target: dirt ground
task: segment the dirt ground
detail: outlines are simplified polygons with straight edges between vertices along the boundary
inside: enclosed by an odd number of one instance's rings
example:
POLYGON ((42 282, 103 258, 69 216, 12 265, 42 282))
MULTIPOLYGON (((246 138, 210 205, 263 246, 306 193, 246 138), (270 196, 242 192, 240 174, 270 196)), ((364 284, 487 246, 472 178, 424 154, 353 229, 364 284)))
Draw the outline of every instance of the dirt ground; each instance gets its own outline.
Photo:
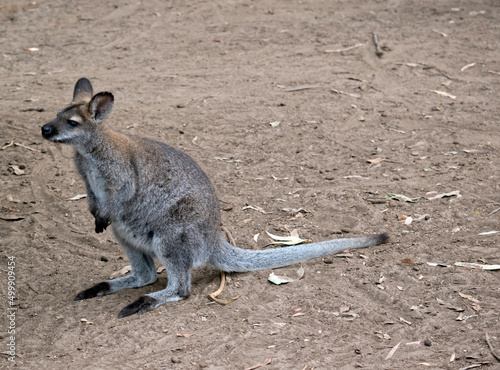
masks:
MULTIPOLYGON (((478 234, 500 230, 499 140, 500 94, 500 7, 497 1, 337 0, 118 1, 8 0, 0 3, 0 149, 0 299, 1 367, 52 369, 243 369, 258 365, 265 369, 352 369, 467 368, 470 364, 492 369, 500 366, 484 338, 488 332, 492 348, 500 353, 500 272, 453 265, 457 262, 500 264, 499 234, 478 234), (305 278, 286 285, 274 286, 267 279, 270 271, 231 275, 221 298, 241 297, 226 307, 209 302, 206 295, 218 288, 219 273, 206 267, 194 271, 192 297, 139 316, 117 319, 117 312, 140 296, 164 288, 167 278, 165 271, 154 285, 75 303, 76 293, 106 279, 129 263, 109 230, 95 235, 86 199, 68 200, 86 191, 74 167, 71 148, 42 140, 39 129, 70 101, 76 80, 84 76, 92 81, 95 91, 112 91, 116 105, 107 123, 120 132, 158 139, 185 151, 199 163, 213 181, 221 201, 223 223, 241 248, 263 249, 268 241, 265 231, 286 236, 294 229, 313 241, 386 232, 392 237, 389 244, 304 263, 305 278), (9 297, 9 276, 15 276, 15 288, 9 297)), ((274 271, 280 275, 295 276, 298 265, 274 271)))

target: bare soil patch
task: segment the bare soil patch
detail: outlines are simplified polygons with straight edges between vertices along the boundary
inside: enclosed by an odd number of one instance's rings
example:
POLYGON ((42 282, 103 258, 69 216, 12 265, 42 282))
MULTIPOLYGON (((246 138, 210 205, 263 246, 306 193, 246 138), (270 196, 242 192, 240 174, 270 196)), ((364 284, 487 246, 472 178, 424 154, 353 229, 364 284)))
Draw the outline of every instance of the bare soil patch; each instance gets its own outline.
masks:
MULTIPOLYGON (((500 8, 497 1, 278 1, 82 1, 3 1, 0 5, 0 128, 0 302, 1 364, 24 368, 98 369, 113 368, 244 369, 261 363, 263 369, 381 369, 495 367, 499 366, 484 338, 488 331, 493 347, 500 351, 500 271, 484 271, 453 265, 457 262, 500 264, 499 234, 477 235, 499 229, 500 190, 499 181, 500 8), (163 288, 167 279, 164 271, 154 285, 81 302, 73 302, 76 293, 106 279, 129 263, 109 231, 96 235, 85 199, 68 200, 86 191, 73 166, 71 149, 42 140, 39 128, 70 100, 75 81, 85 75, 98 91, 112 91, 117 101, 108 123, 118 131, 162 140, 190 154, 205 170, 218 190, 225 225, 241 248, 263 248, 266 243, 265 231, 284 235, 297 228, 301 236, 314 241, 386 231, 392 243, 342 256, 305 262, 305 279, 277 287, 266 280, 270 271, 231 275, 221 298, 242 297, 226 307, 211 303, 206 296, 218 288, 219 272, 204 268, 194 271, 192 297, 140 316, 117 320, 119 310, 145 293, 163 288), (16 292, 15 363, 8 362, 8 260, 15 256, 16 292), (388 199, 388 194, 403 195, 414 200, 388 199), (455 191, 460 192, 434 200, 428 198, 455 191)), ((298 266, 291 266, 276 272, 293 277, 298 266)))

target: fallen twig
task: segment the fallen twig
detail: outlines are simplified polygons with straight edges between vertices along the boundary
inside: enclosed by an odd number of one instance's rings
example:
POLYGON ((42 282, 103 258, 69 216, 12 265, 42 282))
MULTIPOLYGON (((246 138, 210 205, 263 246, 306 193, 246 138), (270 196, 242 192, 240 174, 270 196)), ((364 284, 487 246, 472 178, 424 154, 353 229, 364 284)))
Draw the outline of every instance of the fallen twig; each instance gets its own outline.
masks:
POLYGON ((475 66, 477 64, 475 63, 471 63, 469 64, 468 64, 461 68, 461 72, 465 71, 467 69, 475 66))
POLYGON ((469 268, 473 269, 486 270, 500 270, 500 265, 488 265, 475 263, 461 262, 455 262, 454 265, 456 266, 469 268))
POLYGON ((376 49, 376 54, 379 58, 380 57, 383 55, 383 51, 379 43, 377 35, 374 33, 372 33, 373 39, 374 44, 376 49))
POLYGON ((352 46, 345 48, 337 49, 333 49, 325 50, 325 53, 338 53, 348 51, 365 45, 366 44, 359 43, 352 46))
POLYGON ((14 141, 13 139, 10 143, 2 147, 1 150, 3 150, 9 147, 14 145, 14 141))
POLYGON ((221 230, 225 233, 228 240, 233 246, 236 246, 236 242, 231 233, 225 226, 221 226, 221 230))
POLYGON ((500 211, 500 208, 498 208, 494 210, 488 214, 488 216, 492 215, 499 211, 500 211))
POLYGON ((341 95, 345 95, 356 98, 360 98, 361 96, 362 95, 356 94, 346 93, 342 91, 338 90, 332 88, 331 91, 334 93, 341 95))
POLYGON ((262 363, 260 363, 256 365, 246 368, 245 370, 253 370, 269 364, 271 363, 272 359, 272 354, 262 363))
POLYGON ((113 279, 119 276, 122 276, 127 274, 131 271, 131 267, 129 264, 118 271, 115 272, 110 275, 110 279, 113 279))
POLYGON ((14 144, 15 146, 19 146, 32 151, 39 152, 40 152, 39 150, 31 148, 20 143, 15 142, 14 144))
POLYGON ((316 85, 301 85, 303 86, 292 87, 294 88, 290 88, 283 90, 286 92, 293 92, 307 90, 312 89, 319 88, 322 86, 316 85))
POLYGON ((493 231, 489 231, 480 233, 478 235, 480 236, 491 235, 495 234, 500 233, 500 231, 494 230, 493 231))
POLYGON ((226 272, 222 271, 220 273, 221 280, 219 288, 214 292, 207 295, 208 299, 220 305, 226 305, 233 302, 238 299, 241 297, 239 296, 235 297, 228 300, 222 300, 217 298, 217 296, 221 294, 224 289, 226 280, 225 273, 226 272))
MULTIPOLYGON (((226 280, 226 276, 224 271, 220 271, 220 278, 221 280, 219 288, 214 292, 207 295, 208 299, 209 299, 214 302, 221 305, 226 305, 233 302, 241 297, 239 296, 235 297, 228 300, 222 300, 217 298, 219 294, 220 295, 224 289, 226 280)), ((228 240, 233 246, 237 246, 236 245, 235 241, 231 233, 226 227, 222 226, 221 228, 225 233, 228 240)))
POLYGON ((430 90, 430 91, 435 93, 439 95, 447 97, 453 100, 455 100, 457 97, 453 95, 443 91, 435 90, 430 90))
POLYGON ((496 359, 500 362, 500 354, 496 353, 496 352, 493 347, 490 341, 491 338, 490 337, 488 333, 486 331, 485 335, 485 339, 492 354, 495 358, 496 359))
POLYGON ((432 31, 441 35, 441 36, 446 38, 448 35, 446 33, 439 31, 435 29, 432 29, 432 31))
POLYGON ((258 206, 246 205, 246 206, 241 209, 244 210, 251 209, 259 212, 265 214, 269 214, 273 212, 267 212, 262 208, 258 206))

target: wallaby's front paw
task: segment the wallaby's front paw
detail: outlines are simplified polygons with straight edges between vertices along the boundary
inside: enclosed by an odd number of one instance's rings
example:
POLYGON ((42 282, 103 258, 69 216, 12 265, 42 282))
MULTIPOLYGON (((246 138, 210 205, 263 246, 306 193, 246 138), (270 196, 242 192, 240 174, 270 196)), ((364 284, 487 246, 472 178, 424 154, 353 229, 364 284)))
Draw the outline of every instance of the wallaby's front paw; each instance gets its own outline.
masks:
POLYGON ((105 295, 106 294, 110 291, 110 287, 109 283, 105 282, 100 283, 94 286, 81 292, 76 296, 75 301, 92 298, 99 296, 105 295))
POLYGON ((158 301, 152 297, 146 296, 142 296, 137 300, 123 308, 119 314, 119 318, 122 318, 126 316, 129 316, 136 313, 141 314, 146 312, 152 310, 157 307, 158 301))
POLYGON ((102 233, 107 227, 110 223, 111 223, 109 219, 102 218, 98 217, 96 217, 95 220, 95 232, 98 233, 102 233))

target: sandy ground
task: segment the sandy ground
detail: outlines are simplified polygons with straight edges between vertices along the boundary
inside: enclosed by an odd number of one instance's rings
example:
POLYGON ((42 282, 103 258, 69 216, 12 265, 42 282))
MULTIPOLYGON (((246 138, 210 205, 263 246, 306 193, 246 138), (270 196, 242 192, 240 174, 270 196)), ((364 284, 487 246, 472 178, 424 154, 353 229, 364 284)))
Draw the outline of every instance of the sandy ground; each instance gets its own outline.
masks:
MULTIPOLYGON (((474 364, 493 369, 499 366, 485 340, 488 332, 493 349, 500 352, 500 271, 487 271, 453 265, 457 262, 500 265, 499 234, 478 235, 500 229, 500 194, 499 178, 500 8, 497 1, 374 1, 314 0, 294 1, 119 1, 5 0, 0 3, 0 182, 0 299, 1 367, 52 369, 242 369, 261 364, 263 369, 353 369, 465 368, 474 364), (266 280, 270 271, 231 275, 221 298, 242 297, 226 307, 211 303, 206 296, 219 285, 219 272, 204 267, 194 271, 191 298, 139 316, 117 319, 117 312, 141 295, 164 288, 167 277, 164 271, 154 285, 75 303, 75 293, 107 278, 129 263, 109 231, 96 235, 85 199, 68 200, 86 191, 74 168, 71 148, 43 141, 39 129, 70 101, 75 81, 84 76, 91 79, 96 91, 112 91, 116 105, 107 123, 120 132, 159 139, 185 151, 201 165, 216 186, 223 211, 223 223, 241 248, 263 249, 268 241, 264 231, 287 236, 292 229, 314 241, 388 231, 391 244, 304 263, 304 279, 276 287, 266 280), (15 289, 9 294, 9 276, 15 276, 15 289)), ((299 265, 276 270, 276 274, 294 276, 299 265)))

